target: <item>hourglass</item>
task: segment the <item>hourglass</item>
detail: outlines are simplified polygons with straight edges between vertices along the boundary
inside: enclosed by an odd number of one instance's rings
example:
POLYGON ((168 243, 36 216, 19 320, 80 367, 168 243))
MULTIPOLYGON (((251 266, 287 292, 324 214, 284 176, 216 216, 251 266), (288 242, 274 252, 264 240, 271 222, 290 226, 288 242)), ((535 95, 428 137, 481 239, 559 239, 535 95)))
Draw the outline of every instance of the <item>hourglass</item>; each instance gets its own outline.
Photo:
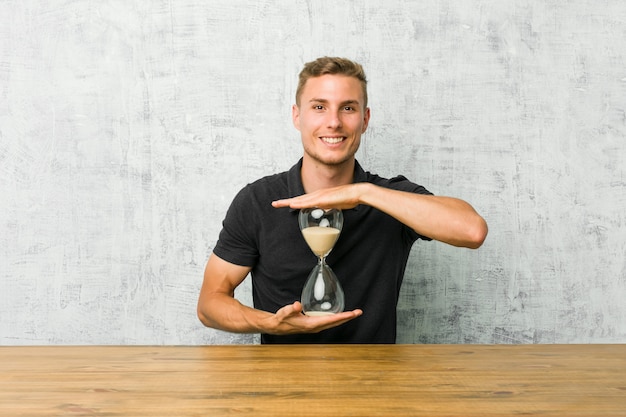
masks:
POLYGON ((309 275, 302 292, 301 301, 304 313, 310 316, 317 316, 333 314, 344 311, 344 293, 336 276, 332 270, 326 263, 326 258, 336 243, 343 225, 343 215, 341 210, 335 209, 324 210, 319 208, 308 208, 300 210, 299 217, 299 225, 304 238, 312 251, 318 258, 318 262, 309 275))

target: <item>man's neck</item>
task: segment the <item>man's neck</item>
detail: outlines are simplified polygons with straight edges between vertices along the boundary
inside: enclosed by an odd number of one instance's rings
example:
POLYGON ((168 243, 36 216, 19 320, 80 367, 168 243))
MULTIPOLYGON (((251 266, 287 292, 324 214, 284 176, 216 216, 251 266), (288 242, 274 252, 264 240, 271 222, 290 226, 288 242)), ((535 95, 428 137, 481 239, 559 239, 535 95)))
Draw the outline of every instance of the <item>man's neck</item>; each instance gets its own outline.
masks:
POLYGON ((329 188, 353 183, 354 175, 355 160, 354 158, 340 165, 325 165, 317 161, 311 159, 304 156, 302 166, 301 177, 305 193, 313 192, 322 189, 329 188))

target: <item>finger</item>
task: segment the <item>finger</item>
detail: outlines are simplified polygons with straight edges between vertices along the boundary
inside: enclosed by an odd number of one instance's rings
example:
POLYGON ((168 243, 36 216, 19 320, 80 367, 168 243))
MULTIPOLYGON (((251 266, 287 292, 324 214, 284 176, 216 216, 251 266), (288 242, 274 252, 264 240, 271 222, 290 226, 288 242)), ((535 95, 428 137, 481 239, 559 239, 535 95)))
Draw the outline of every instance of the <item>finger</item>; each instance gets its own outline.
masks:
POLYGON ((315 206, 315 202, 306 202, 311 199, 308 198, 298 197, 293 198, 277 200, 272 202, 272 206, 276 208, 288 207, 293 208, 300 208, 311 207, 315 206))
POLYGON ((297 301, 292 304, 292 306, 295 313, 301 314, 303 310, 303 308, 301 302, 297 301))
POLYGON ((346 311, 338 313, 320 316, 307 316, 307 319, 312 322, 317 322, 319 326, 329 326, 333 327, 337 325, 342 324, 353 319, 358 317, 362 315, 362 310, 357 309, 352 311, 346 311))
POLYGON ((358 309, 353 311, 340 313, 331 316, 319 317, 325 319, 330 319, 331 321, 319 324, 316 328, 317 332, 331 328, 339 326, 348 322, 362 315, 362 310, 358 309))
POLYGON ((271 202, 272 206, 276 208, 289 207, 291 199, 284 199, 282 200, 278 200, 271 202))
POLYGON ((292 304, 287 305, 279 309, 275 314, 283 321, 289 317, 302 315, 302 305, 298 300, 292 304))

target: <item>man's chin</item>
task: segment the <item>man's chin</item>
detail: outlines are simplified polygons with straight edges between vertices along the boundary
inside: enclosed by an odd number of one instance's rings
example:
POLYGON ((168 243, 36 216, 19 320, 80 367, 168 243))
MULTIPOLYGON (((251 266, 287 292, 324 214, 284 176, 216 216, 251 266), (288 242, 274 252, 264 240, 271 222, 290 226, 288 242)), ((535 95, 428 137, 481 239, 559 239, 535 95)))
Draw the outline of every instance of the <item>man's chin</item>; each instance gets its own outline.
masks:
POLYGON ((334 157, 319 157, 313 158, 317 163, 331 167, 340 167, 352 162, 354 159, 354 155, 349 156, 345 156, 340 158, 334 157))

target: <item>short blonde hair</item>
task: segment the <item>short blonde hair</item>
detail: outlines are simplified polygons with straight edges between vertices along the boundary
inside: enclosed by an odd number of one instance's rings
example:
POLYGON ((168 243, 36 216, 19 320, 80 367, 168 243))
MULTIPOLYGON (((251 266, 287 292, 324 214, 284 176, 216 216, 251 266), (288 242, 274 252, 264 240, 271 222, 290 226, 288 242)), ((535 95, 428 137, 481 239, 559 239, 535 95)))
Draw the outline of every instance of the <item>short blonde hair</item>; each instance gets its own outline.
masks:
POLYGON ((345 58, 335 57, 322 57, 313 61, 306 63, 299 75, 299 80, 296 92, 296 104, 300 106, 300 98, 305 85, 308 79, 329 74, 342 75, 355 78, 359 80, 362 86, 364 101, 364 108, 366 108, 368 100, 367 91, 367 81, 365 73, 362 66, 355 62, 345 58))

